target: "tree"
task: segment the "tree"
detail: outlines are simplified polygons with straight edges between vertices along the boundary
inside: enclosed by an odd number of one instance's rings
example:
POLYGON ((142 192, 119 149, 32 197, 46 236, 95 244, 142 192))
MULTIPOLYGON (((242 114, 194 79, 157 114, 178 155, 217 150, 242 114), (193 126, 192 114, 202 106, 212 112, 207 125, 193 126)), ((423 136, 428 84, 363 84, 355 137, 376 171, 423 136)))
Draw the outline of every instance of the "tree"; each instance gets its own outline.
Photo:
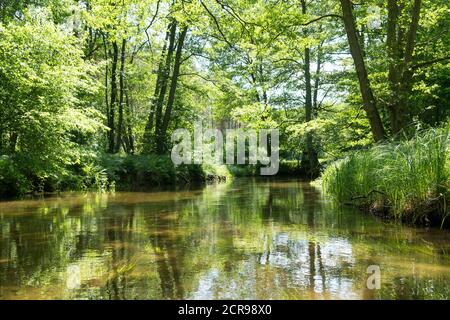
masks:
POLYGON ((401 1, 393 0, 388 0, 387 41, 386 39, 387 51, 389 59, 389 78, 391 94, 388 104, 390 114, 391 132, 396 134, 403 130, 411 120, 411 114, 408 105, 409 95, 411 94, 413 75, 412 62, 420 16, 422 0, 415 0, 411 12, 411 20, 409 29, 405 35, 404 29, 399 22, 402 12, 406 6, 404 4, 400 5, 401 1))
MULTIPOLYGON (((313 92, 311 76, 311 50, 309 46, 306 46, 304 50, 304 64, 305 86, 305 120, 308 124, 313 118, 314 111, 313 108, 313 92)), ((311 131, 306 134, 306 149, 303 154, 302 161, 302 166, 309 176, 316 177, 319 173, 319 163, 318 159, 317 152, 314 147, 313 140, 313 135, 311 131)), ((302 14, 307 15, 307 6, 305 0, 301 0, 302 14)), ((315 94, 315 104, 316 102, 318 89, 315 89, 314 96, 315 94)), ((307 32, 305 30, 304 34, 307 36, 307 32)), ((320 68, 320 63, 318 63, 318 68, 320 68)), ((317 81, 315 85, 318 85, 317 81)))
POLYGON ((352 10, 352 4, 350 0, 340 0, 341 4, 344 24, 351 53, 353 58, 358 79, 364 107, 371 126, 371 130, 375 141, 382 141, 386 136, 385 130, 378 110, 376 105, 376 101, 373 93, 365 63, 356 28, 352 10))
POLYGON ((183 48, 187 32, 187 27, 183 25, 177 39, 176 35, 178 23, 174 18, 169 24, 164 46, 161 55, 157 79, 155 87, 155 94, 151 106, 146 127, 145 136, 148 150, 152 149, 151 132, 154 127, 155 144, 154 149, 157 153, 161 154, 166 151, 166 135, 170 120, 176 92, 182 59, 183 48), (169 87, 169 93, 166 101, 167 90, 169 87), (161 62, 165 59, 165 63, 161 62))
POLYGON ((83 53, 77 45, 77 39, 60 30, 52 21, 39 22, 40 17, 31 18, 27 16, 27 22, 4 25, 0 24, 0 153, 9 155, 19 163, 23 173, 37 183, 46 178, 61 179, 67 167, 81 160, 83 148, 90 148, 96 134, 100 133, 102 118, 95 108, 95 104, 90 106, 85 104, 95 100, 99 83, 95 82, 96 69, 82 59, 83 53))
POLYGON ((156 149, 159 154, 166 152, 166 147, 165 142, 167 131, 171 117, 172 109, 174 104, 180 70, 183 48, 186 36, 188 29, 185 25, 180 32, 178 39, 174 65, 171 81, 170 89, 167 104, 161 125, 158 129, 157 136, 157 147, 156 149))

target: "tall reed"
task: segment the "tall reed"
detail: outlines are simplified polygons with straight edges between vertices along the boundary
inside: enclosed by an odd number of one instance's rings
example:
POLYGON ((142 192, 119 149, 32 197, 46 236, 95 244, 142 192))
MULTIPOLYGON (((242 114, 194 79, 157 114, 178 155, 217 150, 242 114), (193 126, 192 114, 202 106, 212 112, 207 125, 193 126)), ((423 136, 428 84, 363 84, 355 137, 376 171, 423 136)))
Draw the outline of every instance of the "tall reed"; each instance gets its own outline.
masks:
POLYGON ((399 142, 393 141, 377 145, 370 149, 354 153, 328 167, 323 174, 322 179, 325 191, 333 196, 339 202, 360 205, 375 213, 383 213, 393 218, 418 223, 438 223, 443 224, 448 215, 448 201, 450 181, 449 134, 449 126, 445 128, 430 129, 418 134, 413 138, 399 142))

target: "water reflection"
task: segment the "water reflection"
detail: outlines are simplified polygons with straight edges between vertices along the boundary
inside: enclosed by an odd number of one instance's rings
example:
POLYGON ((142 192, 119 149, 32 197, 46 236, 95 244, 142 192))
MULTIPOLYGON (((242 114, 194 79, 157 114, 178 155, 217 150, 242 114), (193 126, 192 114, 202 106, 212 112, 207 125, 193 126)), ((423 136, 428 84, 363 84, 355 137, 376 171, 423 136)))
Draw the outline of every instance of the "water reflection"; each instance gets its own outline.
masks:
POLYGON ((201 190, 143 193, 89 194, 67 194, 61 197, 0 203, 0 299, 212 299, 378 299, 405 299, 450 298, 450 236, 447 231, 415 229, 385 223, 350 209, 336 208, 323 197, 320 190, 300 181, 238 180, 233 183, 213 185, 201 190), (375 264, 382 268, 382 290, 370 290, 366 288, 367 267, 375 264))

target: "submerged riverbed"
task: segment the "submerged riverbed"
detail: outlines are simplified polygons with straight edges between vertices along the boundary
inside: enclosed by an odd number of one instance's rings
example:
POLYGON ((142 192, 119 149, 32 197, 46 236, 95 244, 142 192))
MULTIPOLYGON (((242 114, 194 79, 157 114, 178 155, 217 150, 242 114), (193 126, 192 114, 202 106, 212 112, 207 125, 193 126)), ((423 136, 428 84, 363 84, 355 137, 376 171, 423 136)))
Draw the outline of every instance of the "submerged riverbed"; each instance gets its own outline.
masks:
POLYGON ((304 182, 293 180, 258 180, 240 179, 230 183, 210 185, 202 189, 140 193, 95 194, 70 193, 44 199, 0 202, 0 299, 299 299, 450 299, 450 232, 436 229, 412 228, 382 221, 353 209, 336 207, 316 188, 304 182), (366 287, 367 267, 378 265, 381 271, 381 290, 371 290, 366 287))

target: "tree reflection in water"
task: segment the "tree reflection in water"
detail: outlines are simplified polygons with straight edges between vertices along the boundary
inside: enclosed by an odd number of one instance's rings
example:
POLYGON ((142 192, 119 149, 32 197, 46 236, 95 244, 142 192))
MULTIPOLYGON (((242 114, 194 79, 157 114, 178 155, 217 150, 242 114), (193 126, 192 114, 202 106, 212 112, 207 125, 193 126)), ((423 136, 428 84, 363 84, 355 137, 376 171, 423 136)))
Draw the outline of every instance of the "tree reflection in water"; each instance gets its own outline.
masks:
POLYGON ((336 208, 314 187, 296 180, 240 180, 227 184, 212 185, 200 190, 169 192, 99 194, 71 194, 46 199, 0 202, 0 299, 30 298, 39 299, 64 298, 116 299, 247 298, 267 299, 403 298, 449 298, 450 259, 446 253, 450 248, 449 233, 445 231, 416 229, 385 223, 348 208, 336 208), (365 285, 367 267, 372 264, 380 265, 382 272, 382 290, 368 290, 365 285), (79 277, 79 286, 66 286, 69 277, 79 277), (79 269, 79 274, 68 274, 79 269))

